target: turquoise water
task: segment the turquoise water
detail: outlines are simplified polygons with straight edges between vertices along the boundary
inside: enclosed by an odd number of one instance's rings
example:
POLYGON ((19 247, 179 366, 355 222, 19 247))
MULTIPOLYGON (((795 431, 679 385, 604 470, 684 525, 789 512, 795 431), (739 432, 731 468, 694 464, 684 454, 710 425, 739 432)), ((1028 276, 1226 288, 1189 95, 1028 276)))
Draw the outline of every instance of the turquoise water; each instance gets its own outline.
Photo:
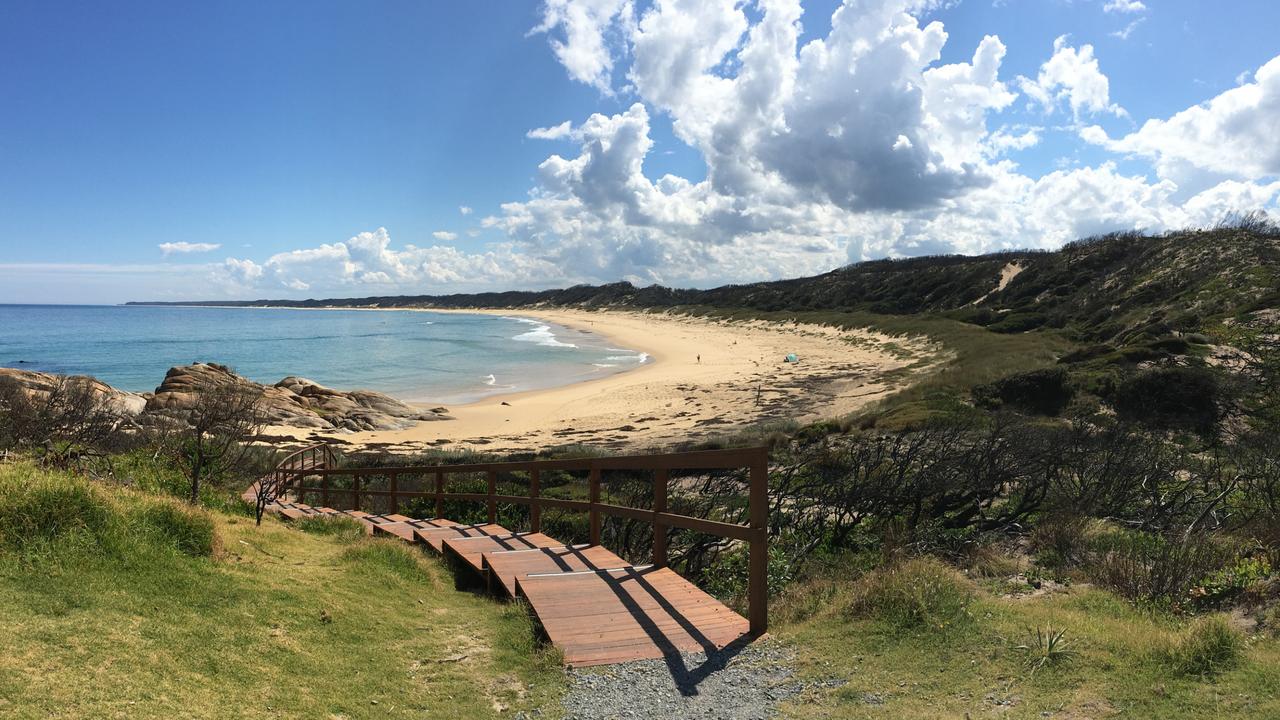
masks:
POLYGON ((0 305, 0 366, 57 373, 91 375, 123 390, 153 391, 170 367, 199 361, 222 363, 256 382, 273 383, 294 374, 336 389, 376 389, 407 401, 453 403, 471 401, 495 394, 564 385, 626 370, 648 361, 643 353, 614 347, 599 335, 518 317, 406 311, 370 311, 161 307, 0 305))

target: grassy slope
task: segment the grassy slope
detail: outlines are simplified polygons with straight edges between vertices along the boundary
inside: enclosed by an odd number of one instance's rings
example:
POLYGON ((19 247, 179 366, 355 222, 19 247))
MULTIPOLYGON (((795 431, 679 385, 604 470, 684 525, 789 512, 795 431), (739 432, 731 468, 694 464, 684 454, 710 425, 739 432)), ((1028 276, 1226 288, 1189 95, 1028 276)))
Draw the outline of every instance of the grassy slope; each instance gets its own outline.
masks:
MULTIPOLYGON (((7 717, 349 717, 489 717, 546 704, 558 695, 564 680, 556 662, 535 650, 531 623, 519 605, 503 605, 453 588, 453 579, 437 561, 392 542, 312 535, 267 519, 259 530, 246 518, 214 515, 224 550, 218 559, 192 558, 164 548, 136 549, 116 558, 65 540, 25 562, 0 548, 0 715, 7 717)), ((23 472, 1 466, 0 473, 23 472)))
POLYGON ((1053 595, 1012 599, 982 593, 972 609, 972 625, 944 633, 906 633, 875 618, 851 618, 842 612, 845 603, 838 591, 815 615, 781 625, 776 635, 798 647, 801 675, 810 679, 845 678, 849 683, 838 688, 813 691, 784 707, 785 718, 975 718, 996 715, 1009 718, 1100 718, 1109 716, 1170 719, 1211 717, 1280 718, 1280 641, 1268 638, 1250 638, 1241 665, 1210 680, 1181 674, 1170 666, 1165 653, 1185 632, 1179 621, 1144 613, 1105 591, 1076 587, 1053 595), (1032 672, 1024 645, 1033 644, 1035 628, 1066 629, 1066 647, 1075 655, 1032 672))

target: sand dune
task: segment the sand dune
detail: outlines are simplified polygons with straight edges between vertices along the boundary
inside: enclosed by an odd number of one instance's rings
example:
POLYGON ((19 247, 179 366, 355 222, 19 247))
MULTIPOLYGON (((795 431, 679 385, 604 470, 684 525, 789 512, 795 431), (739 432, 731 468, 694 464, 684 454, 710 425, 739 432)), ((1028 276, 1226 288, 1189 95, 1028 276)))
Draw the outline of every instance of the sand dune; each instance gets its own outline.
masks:
POLYGON ((845 415, 901 387, 914 374, 901 371, 932 354, 924 341, 889 337, 863 330, 845 331, 817 325, 717 321, 670 314, 621 311, 554 310, 504 311, 500 314, 535 318, 603 335, 619 347, 648 352, 652 361, 634 370, 571 386, 487 398, 479 402, 449 408, 454 420, 419 424, 408 430, 329 434, 276 426, 270 433, 406 452, 435 447, 505 450, 540 448, 569 444, 585 444, 613 449, 662 446, 731 432, 757 424, 790 419, 809 421, 845 415), (790 352, 800 357, 798 364, 783 361, 790 352))

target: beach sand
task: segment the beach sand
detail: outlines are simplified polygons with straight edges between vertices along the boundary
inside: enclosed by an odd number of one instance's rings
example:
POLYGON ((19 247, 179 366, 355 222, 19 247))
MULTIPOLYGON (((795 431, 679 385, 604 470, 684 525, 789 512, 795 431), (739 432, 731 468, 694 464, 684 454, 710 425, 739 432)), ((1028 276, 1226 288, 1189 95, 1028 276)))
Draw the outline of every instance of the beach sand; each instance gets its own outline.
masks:
POLYGON ((601 335, 617 346, 649 353, 651 361, 634 370, 563 387, 490 397, 474 403, 449 407, 450 421, 422 422, 407 430, 329 434, 300 428, 272 427, 266 432, 308 440, 322 440, 351 449, 377 449, 402 454, 430 448, 511 451, 580 444, 612 450, 658 448, 731 433, 757 425, 790 420, 808 422, 844 416, 908 384, 936 350, 920 339, 895 338, 864 330, 846 331, 825 326, 717 320, 654 312, 521 309, 494 313, 533 318, 601 335), (789 352, 798 355, 799 363, 784 362, 789 352))

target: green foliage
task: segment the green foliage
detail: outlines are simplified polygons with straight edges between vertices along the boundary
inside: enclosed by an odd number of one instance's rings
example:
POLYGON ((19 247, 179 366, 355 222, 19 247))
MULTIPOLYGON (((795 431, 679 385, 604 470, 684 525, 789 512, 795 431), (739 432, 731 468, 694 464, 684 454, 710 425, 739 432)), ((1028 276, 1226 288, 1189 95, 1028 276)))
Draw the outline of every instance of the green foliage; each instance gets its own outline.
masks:
POLYGON ((1237 666, 1241 661, 1245 646, 1241 633, 1230 625, 1226 618, 1220 615, 1212 615, 1195 620, 1180 640, 1165 651, 1165 659, 1174 669, 1183 674, 1204 677, 1210 677, 1237 666))
POLYGON ((972 584, 952 568, 933 558, 915 558, 871 571, 857 581, 852 598, 846 607, 849 613, 855 616, 871 615, 904 631, 943 632, 967 625, 972 619, 970 608, 975 599, 972 584))
MULTIPOLYGON (((749 576, 749 557, 745 547, 721 554, 707 567, 703 574, 705 578, 704 590, 734 606, 745 607, 749 576)), ((792 581, 795 564, 788 555, 784 546, 774 541, 769 547, 768 578, 769 595, 776 595, 792 581)))
POLYGON ((1193 603, 1200 608, 1214 608, 1221 607, 1260 587, 1275 575, 1275 570, 1266 554, 1257 556, 1239 558, 1233 563, 1217 569, 1199 583, 1191 592, 1193 603))

